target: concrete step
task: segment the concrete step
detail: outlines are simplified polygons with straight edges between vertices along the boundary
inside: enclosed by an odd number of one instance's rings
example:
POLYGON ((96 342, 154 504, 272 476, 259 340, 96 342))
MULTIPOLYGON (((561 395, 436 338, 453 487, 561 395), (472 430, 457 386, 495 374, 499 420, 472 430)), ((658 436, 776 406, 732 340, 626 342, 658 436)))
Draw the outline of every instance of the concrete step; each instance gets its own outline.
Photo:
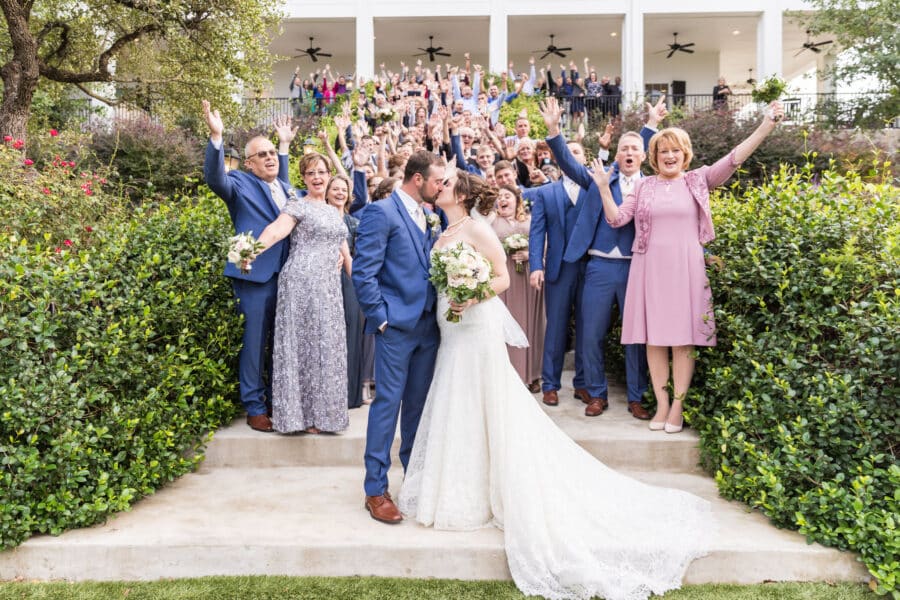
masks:
MULTIPOLYGON (((362 467, 299 467, 256 468, 220 468, 189 474, 101 526, 67 532, 59 537, 36 536, 16 549, 0 553, 0 581, 18 578, 44 580, 145 580, 222 575, 295 575, 346 576, 365 575, 420 578, 509 579, 501 531, 491 528, 470 532, 439 532, 408 521, 392 527, 373 521, 363 508, 362 467)), ((756 583, 766 581, 866 580, 866 572, 854 555, 806 543, 801 535, 772 527, 763 516, 718 498, 713 480, 697 474, 635 471, 628 474, 649 483, 684 489, 711 500, 719 529, 710 554, 692 563, 686 575, 685 583, 756 583)), ((391 482, 401 482, 401 473, 393 472, 391 482)))
MULTIPOLYGON (((568 384, 559 391, 560 403, 558 407, 548 407, 540 403, 541 394, 535 394, 535 399, 560 428, 586 450, 612 468, 621 469, 691 473, 699 473, 698 437, 693 430, 687 429, 676 435, 649 431, 646 421, 635 420, 627 410, 627 398, 624 386, 611 383, 609 393, 610 408, 599 417, 584 417, 584 403, 574 397, 573 388, 568 384)), ((284 435, 252 431, 242 419, 217 432, 207 451, 203 469, 230 467, 357 466, 363 463, 368 407, 350 410, 350 428, 341 434, 310 435, 306 434, 284 435)), ((571 373, 565 373, 562 381, 571 382, 571 373)), ((394 443, 395 462, 400 437, 394 443)))

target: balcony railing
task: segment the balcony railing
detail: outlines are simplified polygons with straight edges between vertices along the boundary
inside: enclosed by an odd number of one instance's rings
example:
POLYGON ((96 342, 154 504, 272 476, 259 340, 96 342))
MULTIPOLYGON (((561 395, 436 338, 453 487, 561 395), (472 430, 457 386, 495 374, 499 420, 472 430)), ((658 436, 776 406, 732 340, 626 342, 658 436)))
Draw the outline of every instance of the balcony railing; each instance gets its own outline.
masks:
MULTIPOLYGON (((900 115, 882 115, 879 107, 888 94, 876 93, 832 93, 828 94, 797 94, 783 98, 787 122, 797 124, 817 124, 841 128, 866 127, 870 128, 889 127, 900 127, 900 115)), ((659 94, 655 92, 643 98, 608 96, 603 97, 567 96, 560 97, 565 111, 563 126, 570 126, 576 113, 582 113, 587 129, 596 130, 623 111, 629 111, 648 101, 654 102, 659 94)), ((759 109, 748 94, 734 94, 722 103, 714 103, 711 94, 669 95, 667 102, 671 112, 680 112, 688 116, 703 111, 718 110, 730 112, 739 120, 756 118, 759 109)), ((290 98, 248 98, 243 100, 243 110, 246 121, 261 126, 270 125, 277 116, 294 113, 290 98)), ((143 111, 121 107, 93 110, 85 103, 82 117, 85 123, 93 127, 108 125, 111 121, 154 118, 143 111)), ((304 114, 310 111, 304 107, 304 114)))

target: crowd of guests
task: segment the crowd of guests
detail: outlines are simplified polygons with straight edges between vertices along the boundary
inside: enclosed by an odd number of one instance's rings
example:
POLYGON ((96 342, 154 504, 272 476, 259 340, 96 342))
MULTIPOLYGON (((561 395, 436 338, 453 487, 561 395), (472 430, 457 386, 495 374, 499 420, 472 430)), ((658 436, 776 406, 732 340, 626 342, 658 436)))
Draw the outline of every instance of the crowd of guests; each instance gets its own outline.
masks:
MULTIPOLYGON (((226 201, 237 231, 252 231, 267 249, 247 272, 227 267, 246 324, 240 365, 241 395, 252 429, 284 432, 339 432, 348 426, 347 410, 372 401, 373 344, 350 279, 359 211, 387 197, 409 179, 407 164, 412 156, 437 155, 441 164, 483 180, 495 190, 496 202, 473 210, 472 217, 488 222, 505 248, 511 283, 501 297, 529 339, 529 348, 509 348, 511 362, 526 386, 548 406, 558 406, 564 356, 570 344, 570 322, 574 321, 575 396, 585 404, 585 416, 598 417, 608 408, 604 347, 615 304, 623 315, 628 411, 637 419, 650 420, 650 429, 676 433, 682 429, 682 411, 693 372, 695 346, 715 346, 715 330, 702 246, 713 238, 708 189, 722 184, 774 127, 781 110, 778 105, 753 135, 715 165, 690 171, 691 143, 686 133, 676 128, 656 130, 667 114, 663 96, 655 105, 647 104, 647 125, 639 132, 625 132, 615 144, 614 163, 603 165, 610 156, 612 125, 597 133, 601 155, 590 165, 578 135, 566 141, 561 129, 566 116, 576 120, 589 105, 561 101, 552 94, 577 89, 603 101, 609 80, 584 65, 589 79, 584 83, 572 62, 555 80, 545 69, 505 74, 496 82, 467 58, 465 68, 425 69, 419 64, 376 78, 374 96, 359 95, 358 105, 347 103, 335 119, 338 135, 319 134, 325 152, 305 154, 300 160, 301 181, 288 181, 287 150, 297 131, 287 117, 276 121, 279 149, 266 137, 253 138, 245 147, 245 171, 225 173, 222 167, 222 122, 203 102, 210 135, 204 174, 211 188, 226 201), (499 121, 499 106, 515 94, 532 94, 541 89, 549 92, 540 105, 547 138, 531 138, 532 123, 523 111, 509 132, 499 121), (641 403, 648 386, 648 371, 657 401, 655 416, 641 403), (648 154, 654 176, 645 177, 641 169, 648 154)), ((335 77, 326 66, 321 82, 295 79, 301 102, 314 107, 316 84, 324 101, 350 86, 353 78, 335 77)), ((599 106, 615 116, 617 103, 599 106)))
MULTIPOLYGON (((399 72, 387 70, 385 64, 380 64, 380 72, 372 80, 375 92, 374 98, 383 97, 379 110, 387 108, 403 117, 404 121, 415 121, 421 104, 405 101, 410 98, 423 99, 426 107, 437 101, 452 107, 454 111, 468 110, 473 114, 478 114, 496 124, 501 104, 521 94, 529 96, 539 92, 546 96, 554 96, 567 104, 571 127, 576 128, 584 122, 586 113, 600 114, 604 118, 618 116, 621 106, 622 89, 620 76, 601 75, 591 66, 588 58, 584 58, 582 72, 574 61, 560 64, 556 73, 551 62, 539 69, 532 56, 526 69, 517 73, 513 62, 509 63, 507 71, 495 78, 484 71, 481 65, 472 64, 467 52, 463 69, 447 64, 427 67, 419 59, 414 66, 401 62, 399 72)), ((361 77, 357 82, 355 74, 335 74, 327 64, 304 78, 298 67, 290 78, 288 90, 294 117, 323 111, 339 97, 349 94, 356 87, 361 90, 366 89, 367 81, 361 77)))

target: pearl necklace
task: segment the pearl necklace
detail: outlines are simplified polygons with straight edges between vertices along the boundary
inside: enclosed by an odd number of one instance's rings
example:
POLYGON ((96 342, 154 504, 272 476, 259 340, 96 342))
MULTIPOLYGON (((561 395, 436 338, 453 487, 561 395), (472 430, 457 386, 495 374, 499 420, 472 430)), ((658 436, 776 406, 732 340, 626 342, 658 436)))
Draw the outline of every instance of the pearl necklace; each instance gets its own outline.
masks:
POLYGON ((449 224, 441 235, 443 237, 448 237, 457 233, 456 227, 458 228, 467 221, 471 219, 471 217, 467 215, 453 223, 449 224))

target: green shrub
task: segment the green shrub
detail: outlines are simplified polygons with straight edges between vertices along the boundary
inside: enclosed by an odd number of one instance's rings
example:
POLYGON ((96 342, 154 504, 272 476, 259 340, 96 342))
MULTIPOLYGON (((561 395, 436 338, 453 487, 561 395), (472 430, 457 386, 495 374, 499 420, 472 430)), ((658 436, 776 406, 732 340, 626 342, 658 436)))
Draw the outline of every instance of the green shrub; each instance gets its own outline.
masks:
POLYGON ((893 185, 865 183, 858 174, 827 171, 816 176, 810 167, 797 172, 784 168, 770 182, 742 194, 724 193, 714 197, 713 208, 717 237, 708 249, 725 260, 723 271, 710 270, 718 332, 718 348, 702 352, 690 402, 690 421, 700 432, 703 463, 716 477, 721 494, 756 507, 780 527, 798 528, 809 540, 858 552, 883 593, 900 593, 900 535, 900 467, 896 458, 900 426, 900 336, 900 194, 893 185))
POLYGON ((528 96, 520 94, 510 102, 504 102, 500 110, 499 121, 507 128, 507 135, 513 135, 515 130, 515 123, 520 113, 524 110, 531 124, 531 131, 529 135, 532 139, 542 139, 546 136, 547 130, 539 110, 539 102, 541 95, 528 96))
POLYGON ((201 177, 204 142, 183 129, 168 128, 147 119, 136 118, 116 121, 110 130, 94 130, 91 148, 100 166, 104 165, 115 171, 115 178, 121 187, 121 192, 133 200, 169 198, 180 192, 194 192, 201 177))
POLYGON ((0 532, 0 548, 12 547, 37 532, 53 534, 98 522, 198 465, 207 434, 234 416, 235 362, 240 339, 240 322, 235 313, 227 280, 221 275, 221 242, 231 229, 222 203, 208 194, 195 203, 179 202, 176 207, 141 208, 130 218, 112 220, 83 243, 57 250, 41 241, 29 241, 11 231, 0 231, 0 532))

